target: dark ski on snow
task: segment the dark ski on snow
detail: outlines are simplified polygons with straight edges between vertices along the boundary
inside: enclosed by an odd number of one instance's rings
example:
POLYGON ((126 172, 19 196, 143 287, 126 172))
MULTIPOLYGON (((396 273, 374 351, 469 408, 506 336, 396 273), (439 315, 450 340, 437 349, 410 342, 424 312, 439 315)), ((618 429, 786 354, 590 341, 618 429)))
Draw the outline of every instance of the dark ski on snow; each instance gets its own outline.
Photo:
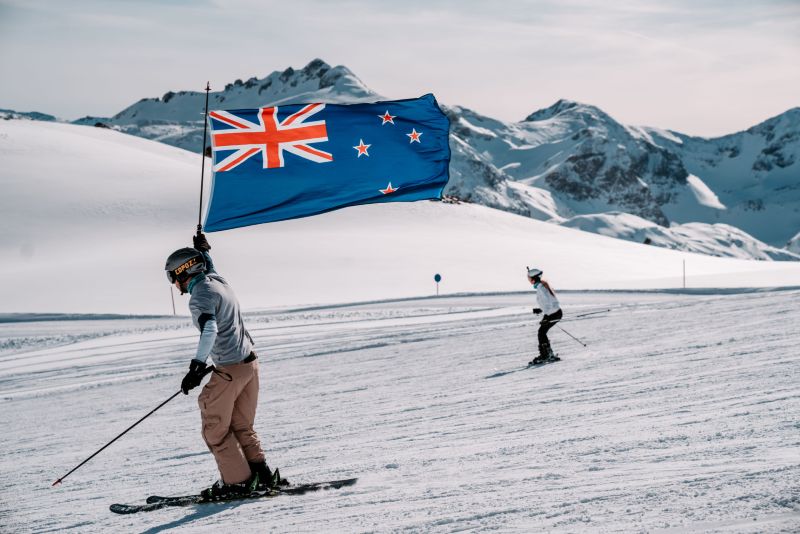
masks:
POLYGON ((357 482, 357 478, 336 480, 278 487, 273 489, 254 492, 244 497, 219 501, 206 501, 199 495, 190 495, 169 497, 161 496, 152 496, 148 497, 145 504, 136 505, 112 504, 109 509, 116 514, 127 514, 157 510, 166 507, 173 507, 188 506, 196 504, 202 504, 223 503, 264 498, 270 498, 282 495, 301 495, 309 492, 322 490, 337 489, 347 486, 352 486, 357 482))
POLYGON ((557 357, 550 359, 537 363, 529 362, 526 368, 530 368, 543 366, 548 364, 555 363, 561 361, 560 357, 555 356, 557 357))
POLYGON ((560 358, 556 359, 549 360, 535 364, 529 363, 523 367, 518 368, 505 371, 500 371, 485 377, 486 379, 502 377, 503 376, 533 368, 541 367, 548 364, 555 363, 562 360, 560 358))

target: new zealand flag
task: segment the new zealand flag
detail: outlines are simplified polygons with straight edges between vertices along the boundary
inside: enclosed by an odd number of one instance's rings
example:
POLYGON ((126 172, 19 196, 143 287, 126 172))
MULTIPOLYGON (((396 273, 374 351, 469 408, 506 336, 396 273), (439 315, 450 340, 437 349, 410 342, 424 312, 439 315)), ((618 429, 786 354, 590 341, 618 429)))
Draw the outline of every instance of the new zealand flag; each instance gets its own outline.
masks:
POLYGON ((449 123, 432 94, 415 99, 348 105, 326 104, 304 104, 226 111, 209 112, 214 163, 213 189, 204 228, 209 232, 314 215, 353 205, 441 198, 442 191, 448 180, 450 153, 448 141, 449 123))

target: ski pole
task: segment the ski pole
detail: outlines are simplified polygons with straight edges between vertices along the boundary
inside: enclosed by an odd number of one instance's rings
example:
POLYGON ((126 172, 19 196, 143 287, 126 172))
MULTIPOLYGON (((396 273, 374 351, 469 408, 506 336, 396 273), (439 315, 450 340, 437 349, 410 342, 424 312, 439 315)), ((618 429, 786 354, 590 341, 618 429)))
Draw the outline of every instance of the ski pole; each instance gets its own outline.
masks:
POLYGON ((183 391, 179 390, 150 412, 117 436, 82 462, 52 484, 52 486, 55 486, 68 476, 86 463, 129 431, 166 404, 183 391))
POLYGON ((568 332, 559 325, 555 325, 557 326, 565 333, 570 337, 578 342, 583 346, 586 347, 587 345, 577 338, 568 332))
MULTIPOLYGON (((169 402, 182 392, 180 388, 179 390, 147 414, 141 418, 109 442, 63 476, 54 482, 51 487, 58 485, 68 476, 93 458, 109 446, 144 420, 169 402)), ((214 366, 210 366, 205 369, 204 375, 214 370, 214 366)))
POLYGON ((596 314, 609 312, 612 310, 608 309, 604 309, 606 310, 602 310, 580 314, 573 317, 578 318, 596 314))

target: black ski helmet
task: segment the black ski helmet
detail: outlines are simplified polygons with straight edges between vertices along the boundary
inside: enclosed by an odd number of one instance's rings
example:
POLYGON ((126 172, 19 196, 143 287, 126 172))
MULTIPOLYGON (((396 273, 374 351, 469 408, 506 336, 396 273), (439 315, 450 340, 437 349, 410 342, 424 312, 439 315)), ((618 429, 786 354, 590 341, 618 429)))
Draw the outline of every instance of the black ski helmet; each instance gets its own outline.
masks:
POLYGON ((193 248, 182 248, 172 253, 167 259, 165 267, 168 280, 173 284, 177 281, 182 283, 191 276, 205 272, 206 264, 204 257, 201 252, 193 248))

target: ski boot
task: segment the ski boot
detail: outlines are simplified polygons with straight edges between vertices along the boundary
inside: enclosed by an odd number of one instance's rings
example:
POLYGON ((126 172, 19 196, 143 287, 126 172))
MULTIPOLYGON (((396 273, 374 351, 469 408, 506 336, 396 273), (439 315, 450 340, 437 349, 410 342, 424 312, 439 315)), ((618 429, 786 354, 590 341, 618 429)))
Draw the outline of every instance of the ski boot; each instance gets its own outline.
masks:
POLYGON ((537 365, 541 364, 545 362, 549 359, 549 353, 548 351, 549 345, 545 344, 540 344, 538 348, 539 348, 539 355, 534 358, 534 359, 530 361, 528 365, 537 365))
POLYGON ((273 472, 266 463, 265 460, 261 462, 248 462, 253 476, 258 476, 257 489, 261 491, 271 489, 280 486, 288 486, 289 482, 285 478, 281 478, 279 469, 277 469, 273 472))
POLYGON ((554 353, 552 349, 549 344, 546 344, 546 348, 548 357, 546 361, 549 362, 554 362, 562 360, 558 356, 558 355, 554 353))
POLYGON ((560 358, 555 354, 553 352, 549 344, 550 343, 543 343, 539 345, 539 355, 530 361, 528 365, 537 365, 551 362, 560 361, 560 358))
POLYGON ((227 484, 220 480, 216 482, 210 487, 201 491, 200 495, 204 501, 222 501, 240 499, 245 498, 258 489, 259 479, 258 475, 254 475, 244 482, 233 484, 227 484))

